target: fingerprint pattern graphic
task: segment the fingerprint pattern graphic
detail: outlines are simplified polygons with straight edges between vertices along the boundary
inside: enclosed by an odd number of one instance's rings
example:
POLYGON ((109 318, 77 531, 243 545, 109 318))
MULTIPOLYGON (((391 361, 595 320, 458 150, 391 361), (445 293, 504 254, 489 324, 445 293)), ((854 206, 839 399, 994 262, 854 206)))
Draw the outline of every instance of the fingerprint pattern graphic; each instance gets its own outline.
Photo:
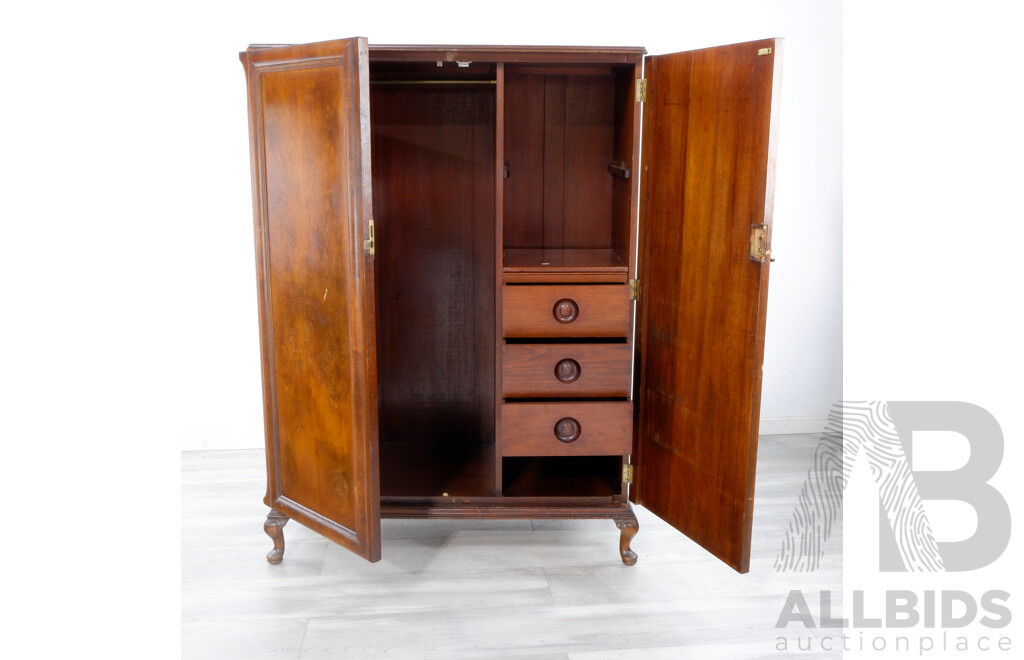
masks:
POLYGON ((842 404, 836 404, 830 412, 828 420, 815 452, 814 460, 801 491, 774 567, 777 572, 794 572, 815 571, 819 566, 824 553, 823 547, 830 537, 841 508, 846 479, 844 469, 842 404))
POLYGON ((944 571, 942 559, 894 422, 884 401, 841 402, 834 405, 816 451, 814 463, 803 486, 774 567, 777 572, 814 571, 820 566, 824 544, 828 541, 842 505, 842 495, 858 456, 865 454, 884 511, 895 537, 896 546, 906 570, 913 572, 944 571))

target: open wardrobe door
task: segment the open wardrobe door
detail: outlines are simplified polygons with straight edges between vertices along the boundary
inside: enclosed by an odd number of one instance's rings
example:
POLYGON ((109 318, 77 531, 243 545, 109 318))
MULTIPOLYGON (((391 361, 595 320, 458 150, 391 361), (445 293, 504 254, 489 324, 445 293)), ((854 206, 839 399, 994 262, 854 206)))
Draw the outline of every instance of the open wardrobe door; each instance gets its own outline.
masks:
POLYGON ((295 46, 251 47, 240 55, 247 73, 268 473, 267 505, 280 514, 296 520, 373 562, 380 558, 378 426, 372 220, 370 178, 368 56, 366 39, 358 38, 295 46))
POLYGON ((631 497, 741 573, 748 571, 749 565, 770 246, 782 39, 760 41, 646 58, 647 99, 644 103, 640 229, 640 298, 636 345, 639 366, 638 417, 633 459, 637 469, 631 497))

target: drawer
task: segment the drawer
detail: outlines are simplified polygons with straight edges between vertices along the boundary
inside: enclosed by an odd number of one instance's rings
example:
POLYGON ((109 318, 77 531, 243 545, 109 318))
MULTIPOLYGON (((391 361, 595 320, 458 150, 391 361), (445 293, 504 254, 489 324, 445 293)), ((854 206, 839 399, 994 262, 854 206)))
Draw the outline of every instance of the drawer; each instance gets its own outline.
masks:
POLYGON ((623 455, 632 452, 632 402, 553 402, 549 403, 506 403, 501 406, 501 455, 506 456, 548 456, 623 455))
POLYGON ((624 344, 507 344, 503 346, 502 397, 628 397, 630 392, 632 351, 630 345, 624 344))
POLYGON ((631 304, 628 285, 513 285, 502 287, 503 336, 510 337, 628 337, 631 329, 631 304))

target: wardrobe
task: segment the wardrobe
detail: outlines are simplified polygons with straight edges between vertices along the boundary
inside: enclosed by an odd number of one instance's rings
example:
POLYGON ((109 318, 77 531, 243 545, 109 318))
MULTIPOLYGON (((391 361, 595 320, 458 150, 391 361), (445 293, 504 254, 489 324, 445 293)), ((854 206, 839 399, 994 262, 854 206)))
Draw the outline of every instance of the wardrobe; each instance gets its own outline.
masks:
POLYGON ((381 558, 381 518, 609 518, 618 526, 621 561, 633 565, 637 557, 629 544, 639 528, 630 503, 641 504, 741 573, 749 566, 779 106, 781 38, 661 55, 648 55, 643 48, 381 45, 354 38, 301 45, 253 45, 240 54, 247 80, 266 444, 269 562, 283 560, 285 522, 295 520, 373 562, 381 558))

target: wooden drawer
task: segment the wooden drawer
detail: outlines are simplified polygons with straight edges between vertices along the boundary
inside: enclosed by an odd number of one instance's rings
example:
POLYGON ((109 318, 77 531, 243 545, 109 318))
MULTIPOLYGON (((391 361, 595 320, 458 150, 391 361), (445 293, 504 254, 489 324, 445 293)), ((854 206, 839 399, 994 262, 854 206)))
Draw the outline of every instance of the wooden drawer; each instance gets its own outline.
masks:
POLYGON ((546 456, 623 455, 632 452, 632 402, 554 402, 550 403, 508 403, 501 406, 501 455, 506 456, 546 456))
POLYGON ((502 288, 503 336, 509 337, 629 337, 631 326, 631 304, 628 285, 509 285, 502 288))
POLYGON ((628 397, 630 393, 632 352, 630 344, 505 344, 503 348, 502 395, 506 397, 628 397))

